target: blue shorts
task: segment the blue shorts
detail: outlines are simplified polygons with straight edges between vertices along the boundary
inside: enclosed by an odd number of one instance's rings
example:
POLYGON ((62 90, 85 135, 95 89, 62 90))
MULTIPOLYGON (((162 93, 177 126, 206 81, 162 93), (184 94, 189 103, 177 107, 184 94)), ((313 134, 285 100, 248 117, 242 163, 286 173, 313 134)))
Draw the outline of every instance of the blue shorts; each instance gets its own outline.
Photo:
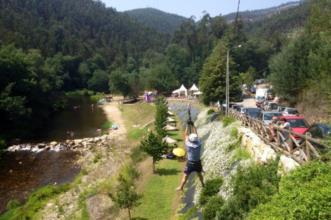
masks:
POLYGON ((186 168, 185 166, 184 172, 186 175, 190 175, 190 173, 195 172, 201 173, 203 169, 202 170, 202 166, 201 161, 187 161, 186 168))

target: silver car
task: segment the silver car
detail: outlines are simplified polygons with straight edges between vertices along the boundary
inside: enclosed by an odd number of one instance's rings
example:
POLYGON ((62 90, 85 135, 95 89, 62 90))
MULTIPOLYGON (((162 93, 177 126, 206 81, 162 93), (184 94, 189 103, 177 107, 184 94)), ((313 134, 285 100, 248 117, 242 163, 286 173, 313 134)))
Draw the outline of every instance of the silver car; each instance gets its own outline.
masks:
POLYGON ((294 108, 287 107, 283 110, 282 114, 285 116, 288 116, 299 115, 299 114, 298 110, 294 108))
POLYGON ((282 116, 282 113, 280 112, 262 112, 261 117, 261 119, 265 125, 269 125, 271 122, 273 117, 275 116, 277 117, 282 116))

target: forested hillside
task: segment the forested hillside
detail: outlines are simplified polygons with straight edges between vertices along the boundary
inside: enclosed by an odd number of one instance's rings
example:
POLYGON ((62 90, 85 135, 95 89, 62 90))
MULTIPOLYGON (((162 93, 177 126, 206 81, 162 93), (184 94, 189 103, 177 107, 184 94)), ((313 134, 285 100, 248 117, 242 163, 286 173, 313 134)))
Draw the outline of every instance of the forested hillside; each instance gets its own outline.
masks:
MULTIPOLYGON (((289 2, 278 6, 264 9, 248 11, 245 11, 239 12, 239 14, 242 20, 246 22, 254 22, 268 18, 294 7, 298 6, 301 3, 298 1, 292 1, 294 2, 289 2)), ((224 16, 227 21, 231 22, 235 21, 237 14, 236 12, 232 13, 231 13, 224 16)))
POLYGON ((64 92, 87 88, 94 91, 109 92, 109 73, 114 72, 121 72, 122 79, 127 83, 135 84, 136 74, 129 75, 129 73, 137 73, 145 57, 154 52, 162 52, 167 45, 168 39, 165 35, 160 34, 139 24, 126 15, 118 12, 111 8, 106 8, 104 4, 99 1, 85 0, 50 0, 38 1, 28 0, 24 1, 16 0, 0 0, 0 112, 1 116, 0 123, 0 133, 6 137, 17 137, 29 135, 36 128, 41 127, 50 114, 59 109, 63 108, 65 101, 64 92))
POLYGON ((142 24, 153 29, 158 31, 159 32, 168 34, 172 34, 178 29, 181 24, 188 20, 187 18, 174 14, 167 13, 153 8, 143 8, 141 9, 136 9, 128 11, 126 11, 126 14, 135 19, 142 24))
MULTIPOLYGON (((76 90, 87 89, 96 92, 117 92, 127 96, 136 96, 145 89, 154 89, 164 94, 168 94, 182 83, 188 86, 199 82, 201 88, 205 88, 203 100, 207 103, 224 99, 224 84, 216 83, 215 79, 221 80, 225 71, 225 60, 226 50, 230 48, 232 85, 236 85, 231 96, 236 101, 240 95, 239 84, 244 83, 251 83, 254 79, 276 75, 275 63, 278 58, 273 58, 269 67, 269 62, 274 55, 285 53, 287 45, 293 45, 292 41, 308 31, 304 26, 311 10, 311 1, 304 1, 298 6, 283 10, 278 14, 256 22, 246 22, 241 19, 229 24, 224 17, 218 16, 213 18, 206 14, 198 21, 183 18, 180 24, 181 18, 150 9, 152 15, 172 22, 172 27, 159 25, 170 33, 174 24, 180 25, 171 37, 167 34, 161 33, 134 20, 126 13, 120 13, 98 1, 86 0, 50 0, 38 1, 28 0, 23 2, 18 0, 6 1, 0 0, 0 104, 1 122, 0 131, 3 136, 14 137, 27 135, 32 132, 27 127, 40 127, 48 116, 58 110, 62 109, 65 104, 65 93, 76 90)), ((295 92, 290 92, 291 102, 295 103, 308 83, 304 82, 302 87, 295 86, 295 92)), ((315 39, 305 38, 309 43, 319 45, 315 39)), ((310 19, 310 28, 317 25, 311 25, 316 12, 310 19)), ((139 10, 134 12, 139 14, 143 11, 139 10)), ((312 61, 312 53, 308 59, 312 61)), ((327 48, 321 48, 320 53, 327 48)), ((284 94, 285 99, 289 94, 284 94)), ((327 38, 323 37, 325 43, 327 38)))

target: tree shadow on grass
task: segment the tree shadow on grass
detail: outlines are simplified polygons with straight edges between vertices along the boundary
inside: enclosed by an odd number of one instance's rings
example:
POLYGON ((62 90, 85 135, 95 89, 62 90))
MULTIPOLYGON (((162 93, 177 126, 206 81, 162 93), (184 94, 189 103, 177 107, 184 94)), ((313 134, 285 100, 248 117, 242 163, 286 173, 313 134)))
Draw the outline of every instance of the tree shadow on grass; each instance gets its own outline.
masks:
POLYGON ((132 220, 149 220, 147 218, 139 217, 136 217, 132 218, 132 220))
POLYGON ((177 175, 180 171, 176 169, 170 169, 158 168, 156 171, 157 174, 161 176, 164 176, 177 175))

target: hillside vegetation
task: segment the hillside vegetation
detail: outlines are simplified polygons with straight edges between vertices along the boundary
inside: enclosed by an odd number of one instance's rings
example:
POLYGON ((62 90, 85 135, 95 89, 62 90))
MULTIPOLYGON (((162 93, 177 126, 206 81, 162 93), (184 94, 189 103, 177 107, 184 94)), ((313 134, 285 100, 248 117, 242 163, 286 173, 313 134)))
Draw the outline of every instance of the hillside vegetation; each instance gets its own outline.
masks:
POLYGON ((144 8, 140 9, 136 9, 124 12, 127 14, 131 17, 133 18, 140 23, 150 28, 162 33, 168 34, 172 34, 179 28, 181 24, 188 20, 187 18, 174 14, 167 13, 153 8, 144 8))

